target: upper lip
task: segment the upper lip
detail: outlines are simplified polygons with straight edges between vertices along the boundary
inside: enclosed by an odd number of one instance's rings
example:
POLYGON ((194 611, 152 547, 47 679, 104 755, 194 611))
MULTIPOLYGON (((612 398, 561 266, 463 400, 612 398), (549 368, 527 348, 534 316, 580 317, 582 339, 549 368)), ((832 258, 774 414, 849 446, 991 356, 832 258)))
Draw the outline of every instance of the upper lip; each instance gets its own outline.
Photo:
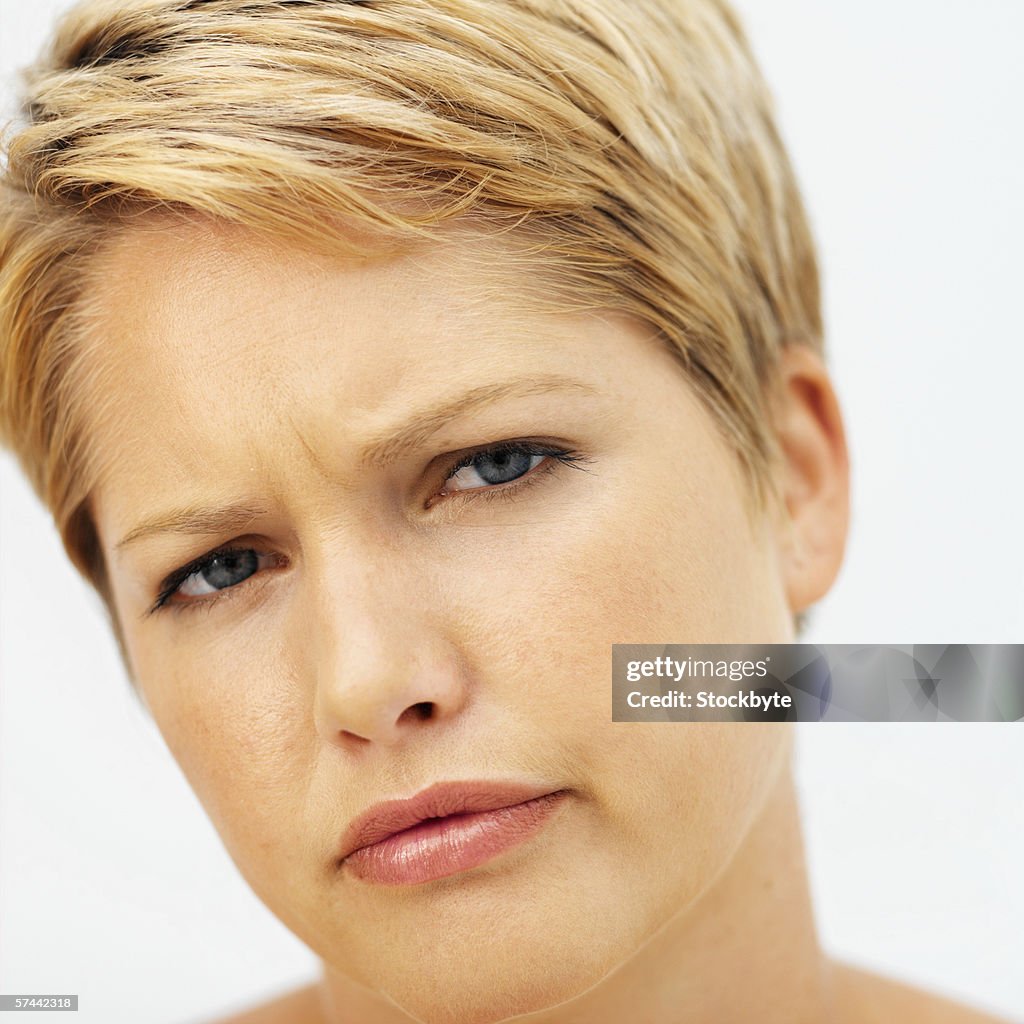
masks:
POLYGON ((480 812, 512 806, 556 792, 550 787, 512 781, 481 781, 438 782, 422 790, 411 798, 390 800, 375 804, 354 818, 344 833, 339 849, 339 861, 360 849, 382 841, 425 820, 456 814, 480 812))

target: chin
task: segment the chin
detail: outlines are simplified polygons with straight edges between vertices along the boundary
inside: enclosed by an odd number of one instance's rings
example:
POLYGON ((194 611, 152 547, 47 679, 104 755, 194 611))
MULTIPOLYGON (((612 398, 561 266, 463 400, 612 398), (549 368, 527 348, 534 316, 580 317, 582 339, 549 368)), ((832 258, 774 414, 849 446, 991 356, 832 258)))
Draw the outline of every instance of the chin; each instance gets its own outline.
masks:
MULTIPOLYGON (((619 932, 605 927, 599 916, 584 923, 576 919, 570 928, 560 927, 557 920, 528 921, 510 912, 507 905, 476 917, 476 930, 451 928, 444 944, 426 942, 422 945, 389 942, 378 947, 392 952, 386 961, 362 965, 361 980, 422 1024, 493 1024, 566 1004, 592 989, 617 968, 642 944, 643 935, 626 928, 619 932)), ((571 918, 571 911, 560 916, 571 918)))
POLYGON ((518 968, 514 965, 498 962, 492 970, 475 972, 472 977, 453 976, 435 979, 442 983, 435 990, 431 981, 427 986, 416 985, 414 977, 403 980, 401 993, 389 992, 391 999, 405 1012, 421 1024, 495 1024, 562 1005, 592 988, 608 972, 587 970, 580 964, 549 962, 542 969, 518 968))

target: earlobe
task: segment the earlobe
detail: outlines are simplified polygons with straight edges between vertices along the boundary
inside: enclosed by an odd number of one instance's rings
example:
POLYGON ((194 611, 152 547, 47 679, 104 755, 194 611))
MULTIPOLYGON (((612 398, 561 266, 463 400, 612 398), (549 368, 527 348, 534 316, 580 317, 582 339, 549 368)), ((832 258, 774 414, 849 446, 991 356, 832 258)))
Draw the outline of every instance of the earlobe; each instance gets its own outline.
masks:
POLYGON ((783 507, 778 535, 778 554, 790 609, 796 614, 826 595, 838 574, 843 559, 849 523, 849 459, 840 407, 826 367, 818 353, 803 345, 789 345, 780 356, 774 416, 781 461, 783 507))

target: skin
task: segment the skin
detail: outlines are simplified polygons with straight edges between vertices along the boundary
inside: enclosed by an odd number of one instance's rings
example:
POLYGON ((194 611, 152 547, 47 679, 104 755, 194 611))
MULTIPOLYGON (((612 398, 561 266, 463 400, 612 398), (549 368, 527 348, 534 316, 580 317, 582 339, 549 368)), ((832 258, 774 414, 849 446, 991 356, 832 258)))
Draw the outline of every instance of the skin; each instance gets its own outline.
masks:
POLYGON ((489 1024, 516 1016, 533 1024, 755 1020, 771 1023, 988 1020, 902 988, 896 998, 880 981, 829 961, 815 935, 790 765, 792 736, 788 725, 611 723, 607 699, 610 643, 791 642, 793 614, 825 595, 841 564, 847 528, 848 462, 839 410, 823 364, 804 349, 786 353, 776 427, 785 453, 781 504, 750 518, 740 466, 674 360, 644 326, 618 315, 557 314, 530 300, 541 282, 482 258, 458 233, 407 252, 364 258, 318 255, 234 229, 195 223, 132 228, 106 253, 93 303, 103 343, 94 350, 90 432, 107 459, 92 499, 130 670, 165 739, 251 888, 325 963, 321 982, 231 1020, 251 1024, 489 1024), (406 888, 370 885, 336 868, 335 849, 345 825, 370 805, 452 779, 517 779, 570 790, 570 797, 537 837, 470 871, 406 888), (167 574, 227 541, 260 552, 260 571, 210 600, 182 594, 148 615, 167 574), (588 461, 567 466, 548 458, 520 480, 488 490, 480 477, 450 469, 465 451, 523 437, 573 450, 588 461), (117 546, 144 521, 186 503, 204 507, 241 502, 259 513, 194 535, 160 531, 117 546), (471 390, 526 380, 534 390, 488 403, 458 402, 450 418, 389 445, 387 465, 367 463, 365 452, 471 390), (557 376, 573 388, 537 389, 557 376))

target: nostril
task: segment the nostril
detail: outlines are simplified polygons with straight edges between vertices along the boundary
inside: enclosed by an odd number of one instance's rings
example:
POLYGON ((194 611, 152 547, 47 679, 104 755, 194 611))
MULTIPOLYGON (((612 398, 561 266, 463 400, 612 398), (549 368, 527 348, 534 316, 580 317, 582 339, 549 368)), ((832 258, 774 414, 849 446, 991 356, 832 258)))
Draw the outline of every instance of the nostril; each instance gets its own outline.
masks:
POLYGON ((431 701, 417 703, 411 706, 409 710, 421 720, 427 720, 432 717, 434 710, 434 706, 431 701))

